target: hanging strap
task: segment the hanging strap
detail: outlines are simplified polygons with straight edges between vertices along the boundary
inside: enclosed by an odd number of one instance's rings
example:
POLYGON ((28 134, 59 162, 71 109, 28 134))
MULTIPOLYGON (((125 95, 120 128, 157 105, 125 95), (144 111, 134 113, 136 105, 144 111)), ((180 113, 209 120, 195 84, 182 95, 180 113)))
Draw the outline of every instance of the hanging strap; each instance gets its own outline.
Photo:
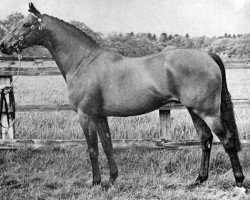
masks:
POLYGON ((15 100, 14 98, 13 87, 5 87, 7 88, 2 89, 1 93, 0 104, 0 120, 1 120, 3 115, 6 114, 7 118, 8 127, 3 126, 1 122, 0 121, 0 126, 4 128, 9 129, 12 125, 13 127, 14 121, 11 125, 10 123, 10 119, 14 120, 15 119, 15 100), (9 105, 6 98, 6 97, 7 94, 9 94, 9 105))

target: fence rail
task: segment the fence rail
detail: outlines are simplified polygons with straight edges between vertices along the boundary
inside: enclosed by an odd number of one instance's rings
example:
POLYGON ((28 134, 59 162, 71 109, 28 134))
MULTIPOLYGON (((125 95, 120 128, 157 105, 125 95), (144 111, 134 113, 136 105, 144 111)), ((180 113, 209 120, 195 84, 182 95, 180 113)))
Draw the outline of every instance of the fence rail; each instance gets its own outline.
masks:
MULTIPOLYGON (((87 148, 87 144, 86 140, 82 139, 68 140, 56 140, 26 139, 0 139, 0 149, 7 150, 13 150, 23 148, 35 150, 38 149, 48 148, 57 149, 61 149, 71 147, 80 147, 87 148)), ((194 140, 178 142, 174 142, 163 140, 150 140, 122 139, 113 139, 112 142, 114 148, 117 149, 139 148, 158 149, 162 149, 175 150, 188 148, 192 147, 193 148, 200 148, 200 142, 194 140)), ((241 140, 242 146, 250 144, 250 140, 241 140)), ((213 142, 213 145, 220 145, 220 142, 213 142)))
MULTIPOLYGON (((71 105, 67 104, 46 104, 42 105, 28 104, 26 105, 16 105, 16 111, 19 112, 36 112, 55 111, 61 111, 72 110, 72 109, 71 105)), ((250 100, 246 99, 234 99, 232 100, 235 107, 240 108, 250 108, 250 100)), ((180 103, 173 103, 169 102, 171 103, 165 105, 158 110, 160 110, 182 109, 186 108, 180 103)))
MULTIPOLYGON (((18 75, 23 76, 50 76, 61 75, 61 74, 60 70, 56 67, 16 67, 15 65, 13 66, 0 67, 0 72, 1 76, 14 76, 18 75)), ((228 70, 235 69, 250 69, 250 65, 246 64, 243 64, 239 66, 239 64, 228 64, 227 66, 226 64, 226 69, 230 69, 228 70)))
MULTIPOLYGON (((196 147, 200 146, 198 141, 172 142, 171 139, 171 110, 174 109, 181 109, 185 108, 179 103, 174 102, 170 102, 159 109, 160 131, 160 140, 123 140, 125 139, 117 140, 113 140, 114 146, 116 148, 142 147, 145 148, 156 148, 173 149, 186 148, 191 146, 196 147)), ((0 139, 0 149, 8 149, 27 148, 38 149, 36 148, 51 146, 60 148, 74 146, 86 146, 86 140, 29 140, 15 139, 15 130, 14 126, 9 129, 7 135, 6 128, 2 127, 2 139, 0 139)), ((0 67, 0 84, 8 84, 12 81, 12 76, 47 76, 62 75, 57 67, 23 67, 19 68, 14 65, 10 67, 6 63, 7 67, 0 67)), ((49 111, 53 111, 72 110, 71 106, 67 104, 61 105, 57 104, 49 105, 16 105, 16 111, 21 112, 49 111)), ((244 108, 250 108, 250 100, 246 99, 234 99, 233 102, 235 107, 244 108)), ((226 69, 250 69, 250 65, 246 64, 226 63, 226 69)), ((6 117, 3 116, 1 120, 2 125, 8 126, 7 122, 6 117)), ((245 140, 241 142, 244 144, 250 144, 250 141, 245 140)), ((33 58, 26 60, 34 61, 42 58, 33 58)))

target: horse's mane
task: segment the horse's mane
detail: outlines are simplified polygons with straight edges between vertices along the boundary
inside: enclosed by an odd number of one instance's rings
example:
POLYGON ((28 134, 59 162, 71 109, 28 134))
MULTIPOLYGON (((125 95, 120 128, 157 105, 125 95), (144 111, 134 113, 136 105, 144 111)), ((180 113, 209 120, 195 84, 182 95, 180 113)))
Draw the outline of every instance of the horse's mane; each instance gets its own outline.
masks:
POLYGON ((101 46, 103 42, 102 38, 95 32, 89 28, 89 27, 84 24, 83 30, 80 29, 76 26, 68 22, 63 21, 65 20, 59 19, 59 18, 44 14, 45 15, 52 18, 57 20, 65 24, 66 24, 72 28, 77 31, 81 34, 84 34, 85 38, 86 37, 92 42, 97 45, 101 46))

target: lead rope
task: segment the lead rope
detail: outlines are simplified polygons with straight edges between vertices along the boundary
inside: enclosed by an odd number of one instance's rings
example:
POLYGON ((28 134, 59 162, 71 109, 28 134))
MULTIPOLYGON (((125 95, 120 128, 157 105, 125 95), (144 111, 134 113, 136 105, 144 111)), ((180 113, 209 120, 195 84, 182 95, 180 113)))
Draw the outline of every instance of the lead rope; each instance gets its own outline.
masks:
POLYGON ((11 82, 10 85, 5 85, 1 92, 0 107, 0 120, 2 119, 3 113, 6 113, 8 126, 7 127, 2 125, 1 121, 0 123, 0 126, 5 129, 6 129, 4 134, 8 133, 10 128, 14 125, 15 121, 15 100, 14 96, 13 85, 16 81, 18 78, 20 74, 21 63, 22 55, 19 51, 18 54, 19 65, 18 69, 17 74, 14 80, 14 81, 11 82), (9 94, 9 106, 6 99, 6 95, 9 94), (12 109, 10 113, 9 112, 8 106, 12 107, 12 109), (12 122, 10 125, 10 118, 14 120, 12 122), (5 110, 2 109, 5 107, 5 110))
POLYGON ((18 78, 19 78, 21 65, 22 54, 20 53, 18 53, 18 57, 19 65, 16 77, 14 80, 15 81, 12 81, 10 85, 12 88, 13 90, 13 85, 18 78))

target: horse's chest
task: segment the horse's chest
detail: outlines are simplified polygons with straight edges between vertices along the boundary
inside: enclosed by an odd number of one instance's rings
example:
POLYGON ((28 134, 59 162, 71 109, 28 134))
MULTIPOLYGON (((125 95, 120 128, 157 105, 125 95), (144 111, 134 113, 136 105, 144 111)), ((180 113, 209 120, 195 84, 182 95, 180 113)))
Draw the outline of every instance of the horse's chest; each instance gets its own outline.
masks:
POLYGON ((94 81, 90 80, 77 80, 77 81, 73 79, 74 80, 67 81, 68 96, 69 98, 70 103, 75 110, 81 109, 84 112, 88 114, 97 114, 97 110, 99 110, 99 105, 101 104, 100 99, 100 94, 99 94, 97 85, 94 81))

